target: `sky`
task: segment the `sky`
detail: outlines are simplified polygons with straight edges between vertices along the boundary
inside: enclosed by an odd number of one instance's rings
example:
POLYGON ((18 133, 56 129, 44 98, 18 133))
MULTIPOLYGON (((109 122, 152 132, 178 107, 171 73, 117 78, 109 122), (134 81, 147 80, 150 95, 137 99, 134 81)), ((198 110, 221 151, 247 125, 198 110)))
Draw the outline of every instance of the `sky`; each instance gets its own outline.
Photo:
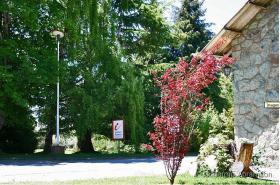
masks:
POLYGON ((214 33, 218 33, 229 20, 234 16, 247 1, 248 0, 205 0, 203 7, 205 10, 206 8, 205 18, 207 22, 211 22, 215 24, 215 25, 212 26, 211 29, 214 33))
MULTIPOLYGON (((203 9, 206 9, 205 17, 204 17, 208 23, 213 23, 215 24, 209 28, 215 33, 218 33, 229 20, 236 14, 247 1, 248 0, 205 0, 203 5, 203 9)), ((172 9, 172 8, 177 7, 178 9, 181 5, 182 0, 157 0, 162 3, 165 8, 164 16, 169 22, 172 21, 171 15, 172 9)))

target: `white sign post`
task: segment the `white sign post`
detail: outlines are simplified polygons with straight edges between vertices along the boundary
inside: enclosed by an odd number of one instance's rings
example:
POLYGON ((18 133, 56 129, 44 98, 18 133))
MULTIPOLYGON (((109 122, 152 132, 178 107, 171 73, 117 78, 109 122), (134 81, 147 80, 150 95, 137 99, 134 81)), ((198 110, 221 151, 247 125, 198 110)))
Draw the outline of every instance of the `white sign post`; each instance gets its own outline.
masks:
POLYGON ((114 120, 112 125, 113 137, 114 140, 120 140, 124 139, 124 124, 123 120, 114 120))

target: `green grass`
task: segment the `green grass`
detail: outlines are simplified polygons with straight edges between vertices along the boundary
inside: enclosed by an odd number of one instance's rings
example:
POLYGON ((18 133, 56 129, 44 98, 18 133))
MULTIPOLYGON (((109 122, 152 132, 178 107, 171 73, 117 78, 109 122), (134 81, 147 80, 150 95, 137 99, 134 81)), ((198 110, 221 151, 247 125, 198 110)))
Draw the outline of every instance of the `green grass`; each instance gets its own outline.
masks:
MULTIPOLYGON (((129 177, 115 178, 99 179, 83 180, 67 181, 45 182, 28 182, 12 183, 8 183, 8 185, 22 185, 26 184, 31 185, 36 185, 40 184, 40 185, 44 184, 49 185, 146 185, 169 184, 168 181, 165 176, 140 176, 138 177, 129 177)), ((232 177, 234 178, 214 177, 192 177, 188 175, 178 175, 176 179, 175 184, 195 185, 204 184, 208 184, 206 185, 213 184, 258 184, 262 185, 269 184, 277 184, 271 181, 259 180, 250 178, 232 177)))

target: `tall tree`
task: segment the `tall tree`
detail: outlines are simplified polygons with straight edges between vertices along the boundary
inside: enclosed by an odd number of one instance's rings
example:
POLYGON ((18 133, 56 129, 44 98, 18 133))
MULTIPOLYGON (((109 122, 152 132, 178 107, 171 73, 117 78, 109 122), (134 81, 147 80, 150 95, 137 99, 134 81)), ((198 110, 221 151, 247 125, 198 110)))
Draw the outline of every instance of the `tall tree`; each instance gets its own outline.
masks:
POLYGON ((78 137, 80 150, 86 152, 90 152, 94 150, 91 140, 91 136, 95 133, 108 134, 108 130, 112 130, 108 126, 113 118, 122 118, 125 120, 128 132, 126 133, 131 133, 131 141, 127 141, 133 144, 138 144, 143 136, 144 132, 136 131, 141 127, 143 116, 143 108, 142 97, 134 97, 141 93, 141 81, 137 80, 137 77, 133 75, 134 68, 129 66, 126 62, 121 63, 121 57, 123 57, 119 51, 123 49, 117 46, 116 34, 114 24, 115 19, 111 15, 111 1, 102 0, 104 1, 88 0, 86 4, 80 1, 74 1, 67 3, 67 15, 66 28, 68 31, 67 38, 69 54, 69 70, 71 74, 68 82, 67 101, 69 112, 68 121, 73 124, 75 130, 78 137))
POLYGON ((135 69, 134 65, 130 64, 125 64, 123 67, 124 72, 122 82, 120 87, 118 90, 118 96, 116 97, 117 105, 115 116, 125 120, 125 141, 126 143, 134 145, 137 151, 138 151, 140 144, 144 142, 146 133, 145 131, 144 118, 144 97, 143 82, 143 78, 137 74, 137 70, 135 69))
POLYGON ((202 8, 204 1, 196 0, 184 0, 180 11, 178 19, 175 25, 176 35, 177 38, 179 42, 177 50, 179 50, 180 55, 190 57, 192 53, 194 53, 202 49, 207 43, 211 38, 213 34, 209 29, 210 24, 206 22, 204 18, 205 12, 202 8))
POLYGON ((159 10, 157 10, 155 1, 150 2, 139 0, 132 1, 128 0, 123 1, 107 0, 98 1, 88 0, 86 4, 79 1, 67 2, 68 18, 66 22, 68 25, 69 55, 71 52, 71 61, 76 61, 69 68, 73 73, 71 76, 74 85, 78 93, 69 97, 72 112, 70 116, 76 129, 77 133, 81 132, 78 137, 83 136, 85 132, 89 133, 85 143, 91 143, 89 140, 92 133, 102 132, 106 124, 116 117, 125 119, 126 125, 126 142, 137 145, 144 140, 144 120, 143 105, 144 107, 143 80, 140 73, 136 73, 136 68, 132 66, 137 63, 142 64, 152 62, 158 52, 166 41, 166 37, 161 36, 168 32, 167 26, 163 22, 159 10), (84 128, 89 128, 89 131, 85 131, 84 128), (79 97, 81 99, 73 101, 79 97), (81 105, 81 109, 76 107, 81 105))
POLYGON ((163 55, 165 51, 164 47, 168 46, 171 40, 170 31, 168 26, 165 22, 162 16, 162 9, 160 9, 156 0, 152 0, 148 1, 144 0, 112 0, 112 9, 113 13, 112 14, 115 19, 114 23, 116 30, 116 37, 122 48, 126 59, 136 62, 140 62, 145 64, 154 63, 158 63, 159 59, 163 55))
MULTIPOLYGON (((55 61, 55 55, 50 55, 48 51, 54 49, 54 44, 50 44, 49 33, 49 22, 56 23, 54 19, 51 21, 46 21, 45 17, 46 13, 44 8, 49 1, 45 1, 39 4, 35 1, 24 2, 20 1, 8 1, 1 1, 0 11, 1 19, 0 38, 1 42, 0 61, 0 84, 1 88, 0 97, 0 110, 5 118, 6 126, 13 127, 11 126, 29 127, 32 131, 35 123, 33 116, 35 112, 33 108, 36 106, 43 107, 47 97, 50 97, 47 91, 48 87, 52 85, 54 77, 57 75, 56 70, 57 63, 55 61)), ((16 141, 20 142, 31 137, 28 136, 16 141)), ((21 130, 16 128, 9 131, 21 130)))
POLYGON ((149 69, 153 67, 148 65, 166 60, 163 54, 170 41, 170 30, 163 20, 161 11, 158 7, 156 0, 86 0, 82 1, 48 0, 38 2, 34 0, 23 2, 19 0, 3 0, 0 5, 1 22, 0 27, 0 39, 1 43, 0 54, 0 85, 1 89, 0 96, 0 120, 3 130, 6 125, 19 123, 31 125, 30 130, 32 130, 35 123, 34 114, 42 127, 42 133, 45 137, 45 146, 44 151, 49 152, 52 145, 52 137, 55 132, 55 124, 56 82, 59 75, 61 85, 60 100, 61 123, 60 128, 63 133, 70 130, 75 130, 79 140, 79 145, 82 151, 94 151, 91 139, 92 133, 99 133, 108 134, 109 124, 114 117, 124 117, 127 127, 127 142, 137 145, 144 140, 144 134, 148 127, 143 123, 156 114, 149 112, 149 118, 144 119, 144 111, 154 110, 159 97, 148 99, 157 89, 148 89, 153 86, 143 84, 152 78, 149 69), (50 32, 56 29, 64 31, 65 36, 61 42, 59 71, 57 65, 55 39, 50 37, 50 32), (144 72, 148 74, 147 78, 143 76, 144 72), (15 112, 19 116, 14 116, 15 112))
MULTIPOLYGON (((144 103, 144 118, 143 120, 145 124, 138 126, 143 127, 136 133, 141 135, 140 130, 149 131, 152 126, 152 120, 159 111, 159 97, 157 93, 160 89, 153 84, 153 75, 150 73, 154 70, 160 71, 160 68, 156 69, 159 63, 166 62, 168 61, 166 54, 166 48, 170 47, 172 40, 171 34, 169 26, 163 18, 163 14, 158 2, 155 0, 148 1, 144 0, 112 0, 113 7, 112 10, 112 14, 115 20, 114 22, 116 30, 116 38, 120 46, 123 57, 125 61, 133 63, 135 66, 136 73, 132 75, 138 79, 139 90, 144 90, 144 95, 143 99, 144 103)), ((141 99, 141 92, 134 91, 139 95, 138 101, 141 99)), ((132 93, 133 89, 128 91, 132 93)), ((132 78, 129 82, 133 82, 132 78)), ((126 97, 133 97, 131 95, 126 97)))

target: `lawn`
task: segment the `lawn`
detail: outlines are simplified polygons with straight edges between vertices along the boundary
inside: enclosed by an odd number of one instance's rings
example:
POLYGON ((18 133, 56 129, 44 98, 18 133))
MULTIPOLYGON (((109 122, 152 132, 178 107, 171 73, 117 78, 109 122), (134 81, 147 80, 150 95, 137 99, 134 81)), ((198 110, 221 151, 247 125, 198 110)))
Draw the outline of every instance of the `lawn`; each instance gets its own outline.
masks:
MULTIPOLYGON (((165 176, 140 176, 136 177, 131 177, 113 178, 99 179, 81 180, 67 181, 45 182, 22 182, 6 183, 6 185, 36 185, 40 184, 53 185, 148 185, 165 184, 169 184, 168 181, 165 176)), ((229 178, 221 177, 192 177, 188 175, 178 175, 176 179, 175 184, 195 185, 200 184, 254 184, 258 184, 262 185, 267 184, 275 184, 277 183, 271 181, 261 180, 249 178, 233 177, 234 178, 227 177, 229 178)))

